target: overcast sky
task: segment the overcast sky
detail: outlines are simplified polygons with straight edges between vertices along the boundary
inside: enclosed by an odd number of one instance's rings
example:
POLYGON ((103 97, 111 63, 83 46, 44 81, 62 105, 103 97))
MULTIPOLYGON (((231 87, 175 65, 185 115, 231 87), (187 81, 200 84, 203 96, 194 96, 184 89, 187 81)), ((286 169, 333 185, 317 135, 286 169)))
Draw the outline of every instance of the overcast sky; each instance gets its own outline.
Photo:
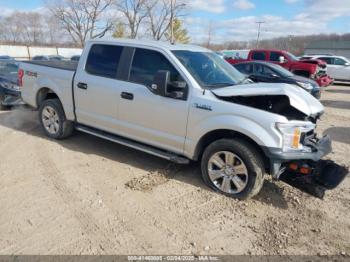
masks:
MULTIPOLYGON (((257 32, 257 21, 262 21, 267 22, 262 25, 262 38, 269 38, 277 36, 313 34, 320 33, 350 33, 350 0, 186 0, 189 10, 189 15, 185 21, 185 25, 189 29, 191 37, 194 42, 204 41, 207 37, 209 24, 211 24, 214 32, 214 41, 218 42, 234 40, 246 40, 255 39, 257 32)), ((9 14, 15 10, 21 11, 40 10, 43 6, 43 0, 0 0, 0 5, 1 15, 9 14)))

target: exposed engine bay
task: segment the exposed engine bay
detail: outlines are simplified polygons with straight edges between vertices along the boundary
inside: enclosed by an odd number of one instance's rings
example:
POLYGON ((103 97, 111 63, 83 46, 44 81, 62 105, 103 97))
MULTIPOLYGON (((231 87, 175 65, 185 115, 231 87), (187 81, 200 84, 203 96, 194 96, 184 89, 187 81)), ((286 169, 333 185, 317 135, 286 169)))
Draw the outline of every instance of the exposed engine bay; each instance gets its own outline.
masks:
POLYGON ((249 84, 233 86, 211 90, 211 91, 217 98, 221 100, 246 106, 284 116, 289 120, 305 121, 309 121, 315 124, 324 111, 323 105, 309 93, 301 88, 292 85, 286 84, 262 83, 264 84, 254 83, 253 84, 249 84))
POLYGON ((251 107, 266 111, 277 114, 285 116, 289 120, 312 121, 310 122, 316 123, 319 118, 320 118, 321 114, 316 115, 312 116, 308 116, 291 105, 290 102, 289 97, 285 95, 267 95, 263 96, 250 96, 246 97, 242 96, 224 97, 217 97, 220 99, 230 102, 251 107))

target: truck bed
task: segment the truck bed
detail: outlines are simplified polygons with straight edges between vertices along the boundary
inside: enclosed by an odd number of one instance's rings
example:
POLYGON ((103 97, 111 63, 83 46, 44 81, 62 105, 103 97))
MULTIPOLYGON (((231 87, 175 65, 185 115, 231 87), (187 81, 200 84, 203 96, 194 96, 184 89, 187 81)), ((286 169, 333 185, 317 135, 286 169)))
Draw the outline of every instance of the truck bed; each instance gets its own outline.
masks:
POLYGON ((27 61, 20 63, 20 70, 24 70, 22 78, 23 89, 21 87, 21 95, 24 101, 29 105, 35 108, 38 108, 38 92, 42 89, 48 89, 60 98, 68 120, 75 120, 72 86, 73 79, 79 63, 68 61, 27 61))
POLYGON ((45 66, 59 69, 64 70, 72 71, 76 71, 78 64, 78 62, 70 61, 22 61, 25 63, 36 65, 45 66))

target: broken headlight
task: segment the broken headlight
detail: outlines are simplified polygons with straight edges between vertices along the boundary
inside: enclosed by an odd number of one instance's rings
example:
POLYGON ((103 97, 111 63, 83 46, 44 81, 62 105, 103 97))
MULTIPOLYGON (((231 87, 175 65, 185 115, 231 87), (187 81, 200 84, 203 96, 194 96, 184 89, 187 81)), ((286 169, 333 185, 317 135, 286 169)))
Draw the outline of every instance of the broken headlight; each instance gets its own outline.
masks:
POLYGON ((298 151, 311 152, 311 148, 307 147, 304 146, 301 142, 302 135, 309 132, 310 131, 314 130, 316 125, 310 122, 306 122, 294 121, 295 122, 283 123, 277 123, 276 126, 282 135, 283 139, 282 145, 283 147, 283 151, 286 152, 293 152, 298 151))

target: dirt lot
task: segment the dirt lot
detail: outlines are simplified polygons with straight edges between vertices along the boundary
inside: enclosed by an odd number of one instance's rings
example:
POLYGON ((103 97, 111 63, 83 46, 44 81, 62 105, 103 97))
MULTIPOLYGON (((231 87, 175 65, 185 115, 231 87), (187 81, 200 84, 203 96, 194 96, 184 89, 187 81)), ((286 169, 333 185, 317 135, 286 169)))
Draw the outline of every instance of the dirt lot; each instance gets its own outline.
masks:
MULTIPOLYGON (((209 191, 202 183, 197 165, 185 166, 174 165, 160 159, 81 133, 67 140, 58 142, 47 139, 39 125, 36 113, 24 108, 0 113, 0 254, 285 254, 350 254, 350 178, 346 179, 339 188, 329 193, 322 202, 282 183, 266 182, 261 193, 255 199, 245 202, 240 202, 209 191)), ((334 152, 328 157, 343 164, 350 165, 350 86, 338 86, 327 87, 322 100, 326 108, 326 113, 319 125, 318 132, 330 134, 334 141, 334 152)))

